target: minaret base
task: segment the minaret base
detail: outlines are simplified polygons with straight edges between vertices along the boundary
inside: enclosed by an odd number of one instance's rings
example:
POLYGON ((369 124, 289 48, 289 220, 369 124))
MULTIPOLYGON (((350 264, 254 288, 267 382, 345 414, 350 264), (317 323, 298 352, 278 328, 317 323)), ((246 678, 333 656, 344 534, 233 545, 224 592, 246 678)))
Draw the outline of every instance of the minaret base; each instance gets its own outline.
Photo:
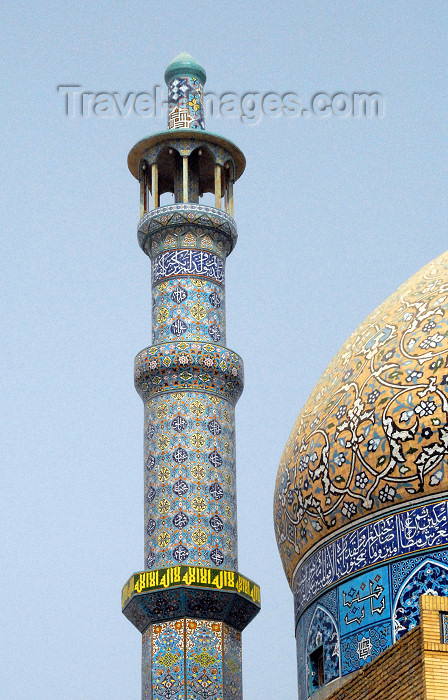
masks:
POLYGON ((224 622, 187 618, 150 625, 142 635, 142 700, 242 700, 242 660, 241 633, 224 622))

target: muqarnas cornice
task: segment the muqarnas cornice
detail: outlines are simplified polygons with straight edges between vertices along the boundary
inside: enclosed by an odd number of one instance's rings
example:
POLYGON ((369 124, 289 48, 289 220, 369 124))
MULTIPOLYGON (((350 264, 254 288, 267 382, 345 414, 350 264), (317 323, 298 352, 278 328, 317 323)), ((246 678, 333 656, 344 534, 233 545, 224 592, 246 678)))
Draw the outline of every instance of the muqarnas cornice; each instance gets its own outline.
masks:
POLYGON ((135 358, 135 386, 142 400, 146 401, 155 395, 180 391, 193 390, 217 395, 235 404, 241 395, 244 387, 244 368, 242 359, 234 352, 223 347, 209 343, 191 342, 174 342, 151 346, 141 351, 135 358))
POLYGON ((224 211, 204 205, 187 203, 178 203, 159 208, 145 213, 139 222, 138 231, 138 239, 140 247, 151 258, 170 249, 195 248, 201 248, 208 249, 213 248, 213 243, 222 243, 221 255, 228 256, 235 246, 237 241, 237 228, 234 219, 224 211), (186 239, 188 233, 190 238, 186 239))

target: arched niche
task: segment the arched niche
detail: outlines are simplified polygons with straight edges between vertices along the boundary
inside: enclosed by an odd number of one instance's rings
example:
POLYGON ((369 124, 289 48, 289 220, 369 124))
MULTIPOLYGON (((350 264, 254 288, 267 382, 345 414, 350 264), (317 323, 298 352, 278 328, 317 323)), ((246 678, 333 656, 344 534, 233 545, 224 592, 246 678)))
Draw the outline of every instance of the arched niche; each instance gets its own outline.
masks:
POLYGON ((306 644, 306 656, 308 668, 308 697, 320 687, 339 677, 341 673, 339 636, 336 621, 329 611, 318 605, 315 610, 308 629, 306 644))
MULTIPOLYGON (((182 183, 182 158, 176 148, 170 145, 166 145, 158 153, 156 158, 150 162, 147 158, 142 159, 139 169, 139 177, 141 188, 141 206, 142 214, 161 205, 161 197, 167 193, 173 194, 175 201, 182 201, 181 197, 182 183), (178 195, 176 199, 176 191, 178 195)), ((172 201, 162 202, 162 204, 168 204, 173 202, 172 201)))
POLYGON ((393 609, 393 627, 394 641, 400 639, 404 634, 417 626, 420 621, 419 599, 421 595, 429 595, 448 596, 448 564, 429 558, 419 564, 408 576, 398 590, 393 609))
POLYGON ((176 202, 182 201, 180 193, 181 189, 182 171, 182 158, 177 149, 172 146, 166 146, 160 150, 156 161, 158 172, 158 182, 159 196, 163 195, 166 193, 172 193, 176 202))
POLYGON ((215 160, 213 155, 207 145, 200 145, 192 151, 189 157, 189 167, 193 177, 197 178, 198 182, 198 187, 199 197, 202 197, 206 193, 214 193, 214 176, 215 160))

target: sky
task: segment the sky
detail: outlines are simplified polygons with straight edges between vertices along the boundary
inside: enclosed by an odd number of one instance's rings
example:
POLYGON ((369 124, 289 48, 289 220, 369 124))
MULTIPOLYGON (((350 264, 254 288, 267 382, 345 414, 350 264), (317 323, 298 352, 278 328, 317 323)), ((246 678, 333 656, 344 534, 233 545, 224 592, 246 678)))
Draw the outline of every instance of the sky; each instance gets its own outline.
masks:
POLYGON ((133 387, 133 357, 151 342, 150 262, 136 243, 140 188, 127 169, 127 152, 143 136, 166 128, 164 115, 67 115, 59 85, 80 85, 83 92, 129 94, 164 89, 164 68, 179 51, 189 51, 207 70, 206 92, 295 94, 309 115, 264 115, 257 121, 219 115, 207 120, 207 128, 232 140, 246 153, 247 167, 234 192, 239 241, 227 262, 227 344, 245 359, 245 390, 236 410, 240 571, 261 585, 262 611, 243 633, 244 700, 294 700, 297 696, 292 598, 276 547, 272 511, 275 477, 283 448, 307 396, 348 335, 380 303, 419 268, 447 249, 447 2, 384 1, 210 2, 34 2, 2 3, 1 180, 3 231, 1 258, 2 540, 2 613, 0 697, 9 700, 134 700, 140 696, 140 635, 121 613, 121 588, 132 573, 143 568, 142 404, 133 387), (382 118, 309 114, 313 95, 379 93, 383 102, 382 118))

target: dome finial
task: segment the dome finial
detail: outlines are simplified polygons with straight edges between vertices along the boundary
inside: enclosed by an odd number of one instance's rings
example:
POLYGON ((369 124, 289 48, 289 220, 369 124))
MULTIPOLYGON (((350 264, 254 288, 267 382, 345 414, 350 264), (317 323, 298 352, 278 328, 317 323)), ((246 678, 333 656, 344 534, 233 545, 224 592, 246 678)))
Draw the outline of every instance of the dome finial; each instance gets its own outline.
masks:
POLYGON ((203 67, 187 52, 180 52, 170 63, 167 67, 165 73, 165 80, 168 86, 173 79, 174 78, 183 78, 188 77, 195 78, 201 82, 203 86, 206 81, 206 73, 203 67))

